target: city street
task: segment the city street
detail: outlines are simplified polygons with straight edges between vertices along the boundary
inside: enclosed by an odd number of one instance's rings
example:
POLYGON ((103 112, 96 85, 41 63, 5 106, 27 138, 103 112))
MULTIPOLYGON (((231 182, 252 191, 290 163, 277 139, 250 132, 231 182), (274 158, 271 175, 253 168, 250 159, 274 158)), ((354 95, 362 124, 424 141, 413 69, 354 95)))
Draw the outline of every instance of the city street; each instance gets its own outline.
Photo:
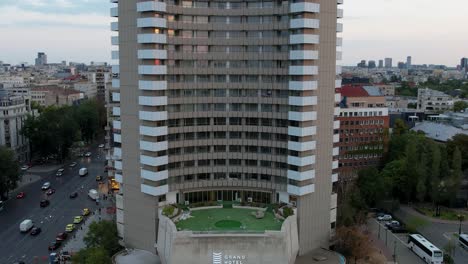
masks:
MULTIPOLYGON (((87 196, 88 189, 98 189, 98 184, 95 179, 96 175, 105 175, 103 171, 104 166, 105 154, 102 149, 93 149, 91 158, 79 158, 75 161, 79 164, 71 169, 68 165, 72 162, 65 163, 63 168, 66 170, 60 178, 55 176, 56 170, 46 173, 33 173, 42 177, 42 179, 21 188, 13 194, 11 199, 6 202, 4 210, 0 212, 0 239, 1 243, 0 252, 0 263, 5 264, 13 263, 18 260, 22 260, 28 263, 44 263, 33 261, 37 259, 41 260, 49 254, 47 247, 50 243, 54 241, 57 234, 65 231, 65 226, 73 222, 73 217, 80 215, 83 208, 88 208, 93 212, 97 207, 96 203, 87 196), (34 237, 27 233, 26 234, 20 233, 19 224, 26 219, 31 219, 34 223, 36 227, 40 227, 42 231, 38 236, 34 237), (44 208, 39 207, 40 200, 48 197, 41 189, 41 185, 47 181, 51 182, 51 188, 56 189, 55 193, 49 196, 50 205, 44 208), (81 167, 88 167, 89 174, 84 177, 79 177, 78 172, 81 167), (21 199, 16 199, 16 194, 21 191, 26 192, 25 198, 21 199), (69 193, 78 192, 78 197, 74 199, 69 199, 69 193)), ((69 239, 74 235, 71 232, 69 239)), ((108 179, 104 176, 104 182, 108 179)))

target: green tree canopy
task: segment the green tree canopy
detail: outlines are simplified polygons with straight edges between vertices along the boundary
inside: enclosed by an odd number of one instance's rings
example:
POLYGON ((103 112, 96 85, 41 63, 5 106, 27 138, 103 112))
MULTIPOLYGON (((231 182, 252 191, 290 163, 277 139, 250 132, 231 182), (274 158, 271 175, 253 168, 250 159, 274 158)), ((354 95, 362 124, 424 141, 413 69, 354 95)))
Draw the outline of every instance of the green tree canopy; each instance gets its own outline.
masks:
POLYGON ((464 101, 458 101, 454 103, 454 105, 453 109, 455 112, 459 112, 468 108, 468 103, 464 101))
POLYGON ((111 256, 109 256, 107 252, 104 248, 100 247, 92 247, 94 248, 89 248, 83 249, 79 251, 73 256, 72 261, 73 263, 80 264, 97 264, 95 263, 104 264, 110 264, 111 262, 111 256))
POLYGON ((20 175, 19 168, 19 164, 17 160, 13 151, 5 147, 0 146, 0 199, 5 198, 8 194, 8 192, 16 188, 18 180, 20 175))
POLYGON ((120 244, 118 243, 119 237, 118 238, 117 228, 115 223, 111 221, 101 221, 99 222, 94 222, 90 224, 88 232, 84 238, 84 242, 88 248, 102 247, 108 254, 110 256, 118 252, 121 248, 120 244))

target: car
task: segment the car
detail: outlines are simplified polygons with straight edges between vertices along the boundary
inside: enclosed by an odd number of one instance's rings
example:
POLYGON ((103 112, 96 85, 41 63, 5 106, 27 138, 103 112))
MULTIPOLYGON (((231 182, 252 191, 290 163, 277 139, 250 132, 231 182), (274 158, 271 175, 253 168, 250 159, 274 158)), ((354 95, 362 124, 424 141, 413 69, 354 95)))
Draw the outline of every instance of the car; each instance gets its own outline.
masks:
POLYGON ((90 152, 86 152, 85 155, 85 157, 91 157, 92 153, 90 152))
POLYGON ((101 181, 102 180, 102 176, 101 175, 97 175, 96 177, 96 181, 101 181))
POLYGON ((73 162, 69 164, 69 167, 73 168, 74 167, 78 164, 75 162, 73 162))
POLYGON ((57 172, 56 175, 56 177, 60 177, 64 174, 61 172, 57 172))
POLYGON ((83 220, 83 216, 75 216, 73 222, 73 224, 80 224, 83 220))
POLYGON ((27 165, 25 165, 21 167, 22 172, 23 171, 27 171, 29 168, 29 166, 27 165))
POLYGON ((105 145, 103 144, 98 145, 99 148, 104 148, 105 145))
POLYGON ((63 173, 65 170, 64 168, 61 168, 56 171, 59 172, 63 173))
POLYGON ((46 192, 46 195, 51 195, 55 193, 55 189, 51 188, 52 189, 48 189, 46 192))
POLYGON ((70 194, 69 197, 69 198, 73 199, 77 197, 78 196, 78 192, 74 192, 70 194))
POLYGON ((61 254, 60 254, 63 260, 71 260, 71 256, 69 252, 67 251, 62 251, 61 254))
POLYGON ((66 240, 66 239, 68 235, 68 234, 64 232, 62 233, 57 234, 56 239, 56 241, 62 241, 66 240))
POLYGON ((389 230, 393 233, 404 233, 408 232, 406 228, 404 226, 400 225, 396 225, 394 226, 389 226, 389 230))
POLYGON ((387 214, 383 214, 385 215, 379 216, 378 215, 377 220, 380 221, 390 221, 392 220, 392 216, 387 214))
POLYGON ((45 199, 44 199, 40 201, 40 207, 47 207, 50 203, 50 201, 45 199))
POLYGON ((61 245, 61 241, 54 241, 50 243, 48 247, 48 250, 54 250, 58 249, 61 245))
POLYGON ((51 187, 51 183, 50 182, 46 182, 42 185, 41 189, 43 190, 47 190, 51 187))
POLYGON ((41 228, 37 227, 33 227, 31 230, 30 235, 35 236, 42 232, 41 228))
POLYGON ((19 192, 16 196, 17 199, 21 199, 25 197, 25 193, 23 192, 19 192))
POLYGON ((395 220, 391 220, 393 221, 386 222, 385 225, 388 229, 390 226, 400 226, 400 222, 399 222, 395 220))
POLYGON ((16 261, 12 264, 25 264, 25 262, 23 261, 16 261))
POLYGON ((65 229, 66 232, 70 232, 69 233, 74 231, 75 227, 75 225, 73 224, 67 224, 66 228, 65 229))
POLYGON ((86 216, 90 214, 90 210, 88 208, 84 208, 82 211, 82 216, 86 216))

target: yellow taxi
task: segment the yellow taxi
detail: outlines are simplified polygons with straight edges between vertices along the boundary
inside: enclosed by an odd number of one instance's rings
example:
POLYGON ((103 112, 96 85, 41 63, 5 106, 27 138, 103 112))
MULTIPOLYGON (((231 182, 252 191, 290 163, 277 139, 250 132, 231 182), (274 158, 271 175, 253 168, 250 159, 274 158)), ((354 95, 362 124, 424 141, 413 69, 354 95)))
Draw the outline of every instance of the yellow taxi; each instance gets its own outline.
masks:
POLYGON ((90 214, 90 210, 88 208, 84 208, 82 211, 82 216, 86 216, 90 214))
POLYGON ((73 232, 75 228, 75 225, 73 224, 68 224, 66 227, 65 231, 68 232, 73 232))
POLYGON ((73 224, 80 224, 83 220, 83 216, 75 216, 73 222, 73 224))

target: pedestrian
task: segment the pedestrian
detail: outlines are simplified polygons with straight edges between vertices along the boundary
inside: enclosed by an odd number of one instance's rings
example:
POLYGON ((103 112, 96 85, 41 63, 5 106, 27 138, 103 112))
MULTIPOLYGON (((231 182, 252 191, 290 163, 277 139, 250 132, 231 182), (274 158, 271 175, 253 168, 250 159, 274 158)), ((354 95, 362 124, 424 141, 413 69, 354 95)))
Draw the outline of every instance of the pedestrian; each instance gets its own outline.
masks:
POLYGON ((101 221, 101 216, 99 216, 99 221, 101 221))
POLYGON ((83 230, 83 227, 81 225, 80 229, 83 230))

